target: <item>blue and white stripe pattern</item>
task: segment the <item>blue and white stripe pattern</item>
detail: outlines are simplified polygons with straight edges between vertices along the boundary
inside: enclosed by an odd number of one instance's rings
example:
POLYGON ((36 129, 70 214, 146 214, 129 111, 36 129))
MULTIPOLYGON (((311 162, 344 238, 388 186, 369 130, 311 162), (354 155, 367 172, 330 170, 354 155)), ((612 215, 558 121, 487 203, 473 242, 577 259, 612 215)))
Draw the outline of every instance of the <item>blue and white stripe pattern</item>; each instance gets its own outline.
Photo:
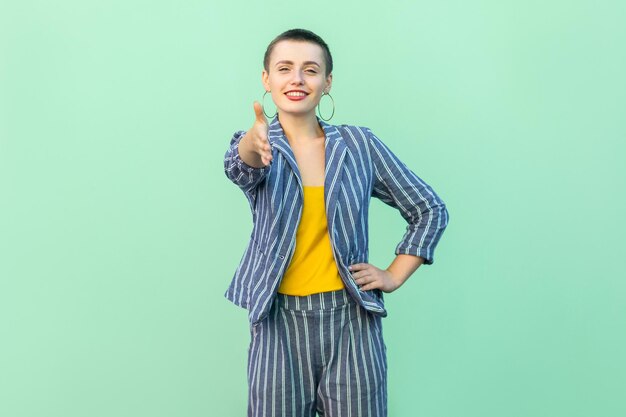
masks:
POLYGON ((248 417, 313 417, 317 415, 328 417, 387 417, 387 369, 386 348, 383 336, 381 316, 365 310, 343 289, 304 296, 277 294, 267 318, 258 325, 250 328, 251 339, 248 354, 248 417))
MULTIPOLYGON (((383 317, 387 315, 381 289, 363 291, 359 289, 348 269, 349 264, 368 262, 368 213, 370 200, 372 196, 397 209, 408 224, 404 235, 395 249, 395 254, 409 254, 425 258, 425 264, 432 264, 434 250, 448 222, 448 214, 445 204, 432 188, 405 165, 369 128, 350 125, 331 125, 317 118, 325 133, 325 170, 324 191, 328 229, 336 263, 347 291, 364 308, 383 317)), ((253 225, 251 237, 225 296, 231 302, 248 310, 251 325, 260 322, 269 312, 282 276, 289 263, 295 247, 296 230, 301 216, 303 201, 302 182, 295 157, 276 115, 269 125, 268 139, 272 148, 272 163, 266 167, 255 168, 248 165, 239 157, 238 144, 246 131, 236 131, 224 158, 225 175, 243 190, 252 209, 253 225)))

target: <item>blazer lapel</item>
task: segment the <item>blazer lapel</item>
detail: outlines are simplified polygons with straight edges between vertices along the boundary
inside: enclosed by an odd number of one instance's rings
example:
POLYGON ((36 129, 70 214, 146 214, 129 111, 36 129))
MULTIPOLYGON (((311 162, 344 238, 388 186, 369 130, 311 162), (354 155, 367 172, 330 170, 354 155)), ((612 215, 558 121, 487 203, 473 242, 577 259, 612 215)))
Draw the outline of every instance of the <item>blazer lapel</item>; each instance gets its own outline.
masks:
POLYGON ((303 195, 303 186, 301 177, 295 156, 290 146, 278 119, 276 115, 269 125, 268 138, 271 146, 274 147, 282 153, 290 166, 296 177, 301 191, 301 195, 303 195))
POLYGON ((343 178, 344 172, 343 162, 347 151, 347 147, 339 131, 336 127, 325 122, 318 117, 318 121, 324 130, 326 138, 325 141, 325 169, 324 190, 327 220, 329 233, 332 233, 332 226, 337 206, 338 196, 343 178))

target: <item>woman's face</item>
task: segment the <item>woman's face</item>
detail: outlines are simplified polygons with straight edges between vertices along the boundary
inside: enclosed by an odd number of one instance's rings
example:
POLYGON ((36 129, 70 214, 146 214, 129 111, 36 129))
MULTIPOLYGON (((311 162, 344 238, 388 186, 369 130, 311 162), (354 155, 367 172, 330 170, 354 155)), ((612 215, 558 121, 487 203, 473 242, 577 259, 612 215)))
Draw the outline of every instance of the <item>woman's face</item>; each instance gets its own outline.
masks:
POLYGON ((314 43, 303 41, 284 40, 275 44, 269 59, 269 73, 263 70, 262 78, 265 89, 271 92, 272 98, 280 113, 288 113, 297 116, 307 116, 315 117, 315 109, 319 102, 323 92, 329 92, 332 80, 332 74, 325 76, 325 64, 323 50, 320 46, 314 43))

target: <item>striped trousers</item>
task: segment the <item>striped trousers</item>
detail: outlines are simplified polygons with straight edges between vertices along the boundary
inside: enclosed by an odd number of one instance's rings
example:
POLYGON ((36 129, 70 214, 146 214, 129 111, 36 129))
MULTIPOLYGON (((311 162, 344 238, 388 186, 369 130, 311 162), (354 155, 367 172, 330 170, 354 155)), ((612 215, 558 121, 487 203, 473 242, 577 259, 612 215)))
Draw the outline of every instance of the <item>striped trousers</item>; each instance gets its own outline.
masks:
POLYGON ((251 339, 248 354, 248 417, 313 417, 317 415, 327 417, 387 417, 387 370, 386 349, 382 332, 382 318, 362 308, 343 289, 304 296, 295 296, 278 293, 267 317, 250 328, 251 339))

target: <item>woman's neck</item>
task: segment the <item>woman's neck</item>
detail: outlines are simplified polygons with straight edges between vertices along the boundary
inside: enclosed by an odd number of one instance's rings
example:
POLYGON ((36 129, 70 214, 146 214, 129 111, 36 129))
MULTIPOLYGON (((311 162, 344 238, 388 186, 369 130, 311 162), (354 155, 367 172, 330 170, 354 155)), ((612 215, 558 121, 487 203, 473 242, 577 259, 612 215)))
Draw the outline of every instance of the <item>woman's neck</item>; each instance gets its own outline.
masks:
POLYGON ((289 141, 300 142, 306 142, 314 139, 318 139, 324 135, 324 131, 314 114, 298 116, 286 114, 279 114, 279 121, 285 134, 289 141))

